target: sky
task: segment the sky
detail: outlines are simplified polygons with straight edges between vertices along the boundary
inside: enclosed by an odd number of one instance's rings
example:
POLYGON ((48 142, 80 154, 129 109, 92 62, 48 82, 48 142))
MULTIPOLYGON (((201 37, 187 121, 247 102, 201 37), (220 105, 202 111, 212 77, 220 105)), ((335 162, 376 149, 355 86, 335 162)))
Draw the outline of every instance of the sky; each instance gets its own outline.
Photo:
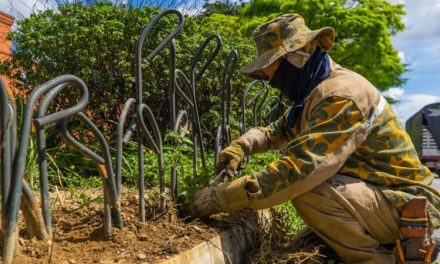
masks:
POLYGON ((393 106, 396 113, 403 123, 408 119, 408 118, 427 104, 436 102, 440 102, 440 24, 439 20, 440 16, 440 0, 393 0, 394 3, 398 2, 405 4, 405 9, 407 13, 403 20, 406 26, 406 30, 392 37, 393 45, 399 53, 399 56, 404 63, 409 64, 408 71, 404 74, 404 78, 408 79, 407 83, 399 87, 392 88, 385 93, 401 102, 393 106))
POLYGON ((54 8, 57 6, 55 0, 0 0, 0 11, 16 16, 17 19, 20 19, 17 14, 24 15, 20 18, 29 17, 32 11, 39 11, 43 10, 47 8, 54 8), (10 4, 12 1, 12 5, 10 4))
MULTIPOLYGON (((392 88, 385 93, 400 102, 392 106, 400 119, 404 122, 412 115, 428 103, 440 102, 440 24, 439 20, 440 14, 440 0, 389 0, 393 3, 404 3, 407 14, 403 19, 406 26, 406 30, 392 37, 393 45, 398 51, 402 62, 408 65, 408 72, 404 73, 404 78, 408 79, 407 83, 399 87, 392 88)), ((43 10, 42 3, 54 4, 54 0, 12 0, 13 6, 17 10, 25 16, 28 16, 32 10, 43 10)), ((0 0, 0 11, 4 11, 11 12, 9 2, 10 0, 0 0)))

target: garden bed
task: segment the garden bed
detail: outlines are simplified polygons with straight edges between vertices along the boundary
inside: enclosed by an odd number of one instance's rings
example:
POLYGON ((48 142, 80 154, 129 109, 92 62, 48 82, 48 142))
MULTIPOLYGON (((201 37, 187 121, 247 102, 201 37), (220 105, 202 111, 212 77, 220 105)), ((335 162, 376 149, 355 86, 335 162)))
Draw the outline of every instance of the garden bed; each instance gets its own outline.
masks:
POLYGON ((121 205, 124 230, 113 227, 111 237, 105 238, 103 230, 103 214, 102 193, 101 189, 83 188, 69 191, 56 191, 51 193, 52 209, 53 242, 26 238, 24 224, 20 223, 19 247, 14 259, 14 263, 147 263, 179 264, 184 263, 222 263, 265 262, 290 261, 294 263, 298 260, 315 259, 317 251, 311 249, 310 253, 302 253, 300 248, 292 247, 293 237, 290 231, 302 229, 302 224, 291 207, 280 207, 276 210, 264 210, 260 211, 244 210, 234 214, 220 214, 202 221, 182 218, 172 206, 168 206, 168 211, 161 215, 157 201, 157 193, 149 192, 146 201, 146 223, 139 222, 137 190, 123 188, 121 205))
POLYGON ((178 217, 175 210, 170 209, 166 214, 160 214, 158 208, 151 205, 147 208, 147 222, 141 223, 138 219, 138 199, 135 191, 125 191, 124 198, 121 203, 122 207, 122 216, 124 224, 124 231, 114 227, 110 238, 106 238, 102 229, 103 211, 99 196, 94 197, 93 193, 99 193, 99 190, 89 190, 88 196, 72 197, 71 192, 57 192, 55 201, 52 207, 53 226, 54 230, 53 243, 25 238, 25 232, 20 232, 19 248, 14 259, 14 263, 155 263, 161 260, 166 260, 179 253, 210 239, 230 226, 229 222, 220 218, 210 219, 208 223, 197 221, 186 222, 178 217))

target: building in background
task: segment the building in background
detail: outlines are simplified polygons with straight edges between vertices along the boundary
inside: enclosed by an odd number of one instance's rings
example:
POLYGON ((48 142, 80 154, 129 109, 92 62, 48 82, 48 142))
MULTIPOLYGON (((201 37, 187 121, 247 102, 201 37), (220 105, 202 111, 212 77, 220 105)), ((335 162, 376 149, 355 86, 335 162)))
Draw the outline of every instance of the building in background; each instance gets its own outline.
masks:
MULTIPOLYGON (((7 38, 8 35, 11 31, 13 23, 14 25, 15 18, 5 13, 0 11, 0 61, 2 61, 10 59, 11 53, 11 43, 7 38)), ((4 76, 2 76, 2 78, 6 83, 7 86, 10 87, 10 81, 4 76)))
POLYGON ((433 103, 425 106, 406 121, 406 129, 412 140, 421 160, 431 171, 436 172, 438 176, 440 172, 440 103, 433 103))

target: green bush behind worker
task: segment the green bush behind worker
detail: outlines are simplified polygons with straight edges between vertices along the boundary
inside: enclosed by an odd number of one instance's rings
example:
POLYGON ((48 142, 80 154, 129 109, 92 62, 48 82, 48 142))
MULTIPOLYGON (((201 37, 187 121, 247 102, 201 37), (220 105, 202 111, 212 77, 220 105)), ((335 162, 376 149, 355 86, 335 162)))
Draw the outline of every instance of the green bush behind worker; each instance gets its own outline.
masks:
POLYGON ((254 175, 246 176, 198 191, 194 196, 190 205, 191 212, 195 217, 206 216, 220 212, 230 212, 245 208, 259 209, 268 208, 291 200, 298 213, 312 230, 324 240, 345 263, 395 263, 396 257, 392 247, 402 236, 402 225, 408 221, 407 229, 411 232, 423 231, 425 244, 431 242, 428 238, 434 229, 440 227, 440 193, 430 186, 433 180, 431 173, 420 161, 407 133, 387 102, 374 86, 360 75, 336 64, 327 53, 334 41, 334 28, 328 27, 313 31, 306 27, 303 18, 296 14, 286 14, 259 26, 252 35, 258 50, 258 57, 241 69, 242 73, 252 78, 268 80, 271 86, 278 88, 293 104, 280 119, 266 127, 252 128, 220 153, 217 166, 220 171, 224 169, 234 172, 245 156, 272 150, 285 149, 285 154, 254 175), (425 198, 427 216, 401 219, 402 208, 414 198, 425 198))

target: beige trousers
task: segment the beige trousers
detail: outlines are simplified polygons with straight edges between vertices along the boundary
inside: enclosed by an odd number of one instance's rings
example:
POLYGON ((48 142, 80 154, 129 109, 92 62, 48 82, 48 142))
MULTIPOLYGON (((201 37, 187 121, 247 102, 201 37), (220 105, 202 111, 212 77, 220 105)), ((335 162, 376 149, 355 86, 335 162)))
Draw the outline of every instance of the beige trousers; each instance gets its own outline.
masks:
POLYGON ((399 219, 398 212, 377 188, 359 179, 337 174, 324 183, 318 186, 309 192, 298 197, 292 202, 298 213, 310 228, 326 242, 339 256, 346 263, 395 263, 395 258, 392 251, 385 249, 382 245, 395 243, 399 236, 399 219))

